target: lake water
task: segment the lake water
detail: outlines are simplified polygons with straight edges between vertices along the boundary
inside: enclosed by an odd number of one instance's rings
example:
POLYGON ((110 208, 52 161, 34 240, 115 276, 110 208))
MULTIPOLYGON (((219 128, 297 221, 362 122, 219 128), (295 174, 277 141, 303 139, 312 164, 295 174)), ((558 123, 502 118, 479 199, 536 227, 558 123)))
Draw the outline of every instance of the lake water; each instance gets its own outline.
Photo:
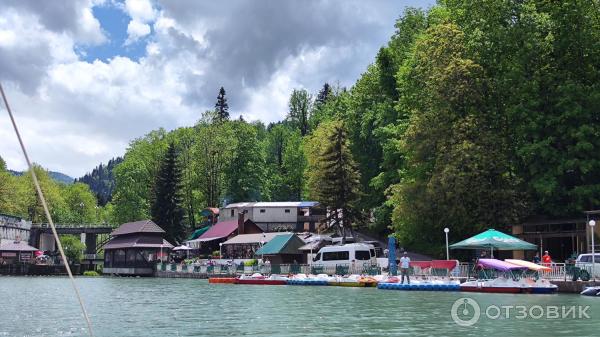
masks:
MULTIPOLYGON (((207 280, 187 279, 126 278, 78 278, 77 281, 89 311, 96 336, 364 336, 598 336, 600 329, 600 299, 573 295, 539 295, 481 294, 453 292, 413 292, 360 288, 208 284, 207 280), (459 326, 452 320, 451 311, 453 303, 461 297, 473 298, 481 308, 481 317, 475 325, 468 327, 459 326), (574 319, 567 310, 569 318, 555 319, 552 311, 555 306, 582 306, 583 315, 574 319), (536 317, 545 309, 543 318, 517 319, 518 313, 509 306, 524 306, 536 317), (505 306, 497 319, 498 311, 490 309, 490 305, 505 306), (504 318, 507 310, 510 318, 504 318)), ((0 336, 86 336, 85 324, 67 278, 48 277, 0 277, 0 336)), ((466 320, 472 316, 469 308, 461 318, 466 320)))

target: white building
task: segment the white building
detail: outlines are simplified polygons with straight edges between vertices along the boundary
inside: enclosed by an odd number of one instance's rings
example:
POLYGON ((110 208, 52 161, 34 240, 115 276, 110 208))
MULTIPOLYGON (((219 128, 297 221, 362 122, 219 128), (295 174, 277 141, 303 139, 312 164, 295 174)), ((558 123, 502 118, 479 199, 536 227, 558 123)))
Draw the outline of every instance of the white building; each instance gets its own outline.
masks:
POLYGON ((30 221, 26 221, 22 218, 3 214, 0 214, 0 239, 4 241, 21 241, 28 242, 29 240, 31 227, 32 223, 30 221))
POLYGON ((301 232, 308 231, 312 232, 315 231, 316 226, 324 217, 324 212, 318 207, 320 203, 312 201, 302 201, 298 202, 246 202, 230 204, 220 210, 220 221, 225 221, 237 219, 237 213, 245 212, 246 219, 250 219, 266 232, 281 231, 290 231, 301 232))

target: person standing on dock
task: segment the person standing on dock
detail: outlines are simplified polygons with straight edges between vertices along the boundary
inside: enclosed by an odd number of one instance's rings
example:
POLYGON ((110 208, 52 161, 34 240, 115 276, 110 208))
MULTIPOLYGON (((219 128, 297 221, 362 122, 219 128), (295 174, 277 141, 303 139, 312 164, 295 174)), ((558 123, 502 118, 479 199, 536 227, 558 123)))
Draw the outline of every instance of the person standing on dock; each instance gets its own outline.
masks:
POLYGON ((539 251, 538 253, 537 251, 533 259, 533 263, 538 264, 540 264, 541 260, 539 255, 539 251))
POLYGON ((410 259, 407 255, 407 252, 405 251, 400 259, 401 269, 401 284, 405 283, 404 282, 404 279, 405 275, 408 283, 409 284, 410 284, 409 271, 410 263, 410 259))
POLYGON ((542 261, 544 265, 550 265, 552 262, 551 256, 550 256, 548 251, 545 251, 543 256, 542 257, 542 261))

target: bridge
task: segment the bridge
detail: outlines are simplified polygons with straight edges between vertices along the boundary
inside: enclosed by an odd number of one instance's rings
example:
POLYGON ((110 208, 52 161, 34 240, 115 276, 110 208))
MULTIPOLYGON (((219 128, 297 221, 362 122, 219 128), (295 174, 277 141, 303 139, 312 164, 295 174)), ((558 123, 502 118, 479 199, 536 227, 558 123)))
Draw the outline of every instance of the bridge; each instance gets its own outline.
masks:
MULTIPOLYGON (((80 235, 81 242, 85 244, 84 258, 82 264, 92 265, 102 263, 102 259, 98 256, 103 247, 110 239, 110 234, 116 227, 103 223, 105 224, 55 224, 56 230, 59 235, 80 235)), ((30 238, 29 243, 33 246, 45 251, 53 251, 56 249, 54 239, 50 225, 46 223, 41 223, 37 224, 32 224, 30 232, 30 238)))

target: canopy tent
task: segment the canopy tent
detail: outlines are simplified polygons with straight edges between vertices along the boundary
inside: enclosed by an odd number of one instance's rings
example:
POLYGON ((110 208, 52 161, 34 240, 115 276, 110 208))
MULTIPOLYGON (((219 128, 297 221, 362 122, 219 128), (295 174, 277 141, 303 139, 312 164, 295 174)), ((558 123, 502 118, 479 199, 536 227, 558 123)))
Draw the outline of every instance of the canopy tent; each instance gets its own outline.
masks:
POLYGON ((526 267, 517 265, 507 262, 495 259, 479 259, 477 264, 477 268, 478 267, 485 269, 493 269, 505 272, 515 270, 523 270, 528 268, 526 267))
POLYGON ((472 237, 449 246, 450 249, 490 249, 493 257, 493 249, 502 250, 537 250, 537 246, 507 234, 489 228, 488 230, 472 237))
POLYGON ((505 263, 506 262, 516 265, 526 267, 531 270, 536 271, 549 271, 553 270, 549 267, 540 265, 527 261, 515 259, 505 259, 505 263))
POLYGON ((266 255, 289 254, 300 254, 298 248, 304 245, 304 242, 293 233, 285 234, 278 235, 273 238, 258 250, 255 254, 258 255, 266 255))

